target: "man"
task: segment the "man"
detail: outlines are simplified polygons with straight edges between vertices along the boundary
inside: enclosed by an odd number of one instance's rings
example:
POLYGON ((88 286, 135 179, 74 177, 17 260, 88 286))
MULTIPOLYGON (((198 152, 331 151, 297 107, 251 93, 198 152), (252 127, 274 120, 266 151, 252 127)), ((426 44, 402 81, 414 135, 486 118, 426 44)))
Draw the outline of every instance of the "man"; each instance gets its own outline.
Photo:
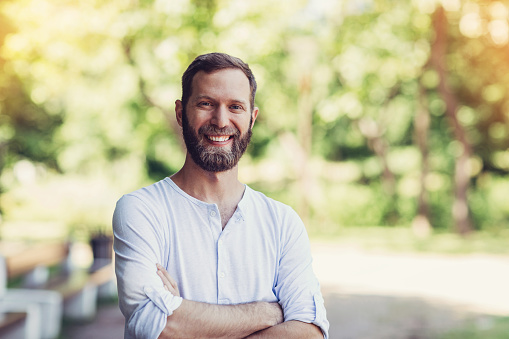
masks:
POLYGON ((327 338, 328 324, 318 282, 312 270, 309 242, 305 228, 297 214, 289 207, 273 200, 239 182, 237 163, 250 142, 251 131, 258 114, 258 108, 254 107, 256 81, 248 65, 237 58, 222 53, 213 53, 196 57, 182 77, 182 100, 176 100, 176 118, 182 128, 187 151, 185 163, 179 172, 152 185, 124 196, 118 201, 113 218, 115 261, 120 307, 126 319, 125 338, 247 338, 327 338))

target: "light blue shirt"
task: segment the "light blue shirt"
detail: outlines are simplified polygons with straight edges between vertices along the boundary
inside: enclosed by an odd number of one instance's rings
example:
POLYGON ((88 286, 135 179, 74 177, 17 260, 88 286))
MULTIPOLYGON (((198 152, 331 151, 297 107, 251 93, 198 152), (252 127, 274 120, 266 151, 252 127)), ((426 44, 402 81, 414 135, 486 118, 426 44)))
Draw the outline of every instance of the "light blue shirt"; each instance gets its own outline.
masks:
POLYGON ((156 183, 124 196, 118 201, 113 218, 115 264, 118 286, 120 308, 126 319, 125 338, 157 338, 166 324, 167 317, 180 305, 181 299, 173 296, 163 288, 162 282, 156 273, 156 263, 160 263, 178 283, 181 296, 185 299, 215 304, 236 304, 256 301, 279 302, 283 309, 285 321, 297 320, 318 325, 327 339, 329 325, 318 281, 313 272, 309 240, 304 225, 293 209, 247 187, 234 213, 223 230, 217 205, 203 202, 185 193, 168 177, 156 183))

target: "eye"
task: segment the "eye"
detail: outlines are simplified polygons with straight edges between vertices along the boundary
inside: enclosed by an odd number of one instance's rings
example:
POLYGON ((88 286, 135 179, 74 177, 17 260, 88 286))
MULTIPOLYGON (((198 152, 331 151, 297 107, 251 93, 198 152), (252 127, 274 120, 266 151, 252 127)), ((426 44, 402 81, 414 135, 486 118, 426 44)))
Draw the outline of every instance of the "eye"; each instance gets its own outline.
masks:
POLYGON ((209 102, 201 102, 197 105, 200 106, 208 107, 213 105, 209 102))
POLYGON ((234 110, 241 110, 244 108, 240 105, 236 104, 232 105, 229 107, 234 110))

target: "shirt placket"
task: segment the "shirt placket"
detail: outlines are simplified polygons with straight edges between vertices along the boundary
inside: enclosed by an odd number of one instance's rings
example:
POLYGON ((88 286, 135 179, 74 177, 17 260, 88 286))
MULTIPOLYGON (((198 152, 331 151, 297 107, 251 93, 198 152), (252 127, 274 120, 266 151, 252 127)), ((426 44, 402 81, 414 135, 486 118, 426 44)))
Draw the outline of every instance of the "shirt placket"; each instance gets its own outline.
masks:
POLYGON ((221 219, 219 211, 217 205, 213 204, 208 207, 208 215, 210 227, 214 236, 214 239, 216 243, 217 267, 216 275, 217 285, 217 304, 229 304, 230 300, 224 297, 225 293, 223 292, 226 288, 225 285, 228 278, 227 261, 228 260, 227 255, 228 255, 224 245, 224 236, 227 232, 222 231, 221 219))
POLYGON ((231 247, 235 245, 230 243, 231 236, 231 232, 235 232, 235 230, 243 221, 242 214, 237 210, 222 232, 220 234, 217 243, 218 267, 218 284, 217 282, 218 290, 218 304, 231 304, 235 302, 228 297, 235 283, 232 279, 230 257, 230 252, 237 250, 237 249, 232 250, 231 247))
POLYGON ((218 304, 231 304, 231 300, 227 297, 228 293, 226 293, 229 289, 228 287, 230 278, 229 265, 229 254, 227 249, 226 240, 229 231, 226 230, 221 233, 217 242, 218 268, 217 276, 218 296, 218 304))

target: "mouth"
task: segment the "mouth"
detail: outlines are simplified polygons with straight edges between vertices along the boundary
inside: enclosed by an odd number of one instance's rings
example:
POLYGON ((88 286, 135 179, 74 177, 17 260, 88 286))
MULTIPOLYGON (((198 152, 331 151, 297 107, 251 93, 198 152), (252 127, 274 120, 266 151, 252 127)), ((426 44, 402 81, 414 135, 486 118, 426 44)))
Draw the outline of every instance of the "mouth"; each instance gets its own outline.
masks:
POLYGON ((205 135, 206 138, 211 141, 217 143, 224 143, 233 138, 233 135, 205 135))

